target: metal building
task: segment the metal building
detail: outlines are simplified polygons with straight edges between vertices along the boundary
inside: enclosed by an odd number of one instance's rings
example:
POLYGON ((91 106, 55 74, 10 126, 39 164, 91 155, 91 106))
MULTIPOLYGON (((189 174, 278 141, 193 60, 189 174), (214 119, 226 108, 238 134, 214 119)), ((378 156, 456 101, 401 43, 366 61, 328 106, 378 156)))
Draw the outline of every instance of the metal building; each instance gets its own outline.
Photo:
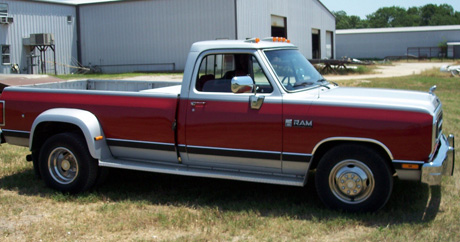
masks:
POLYGON ((6 74, 11 72, 12 64, 18 64, 20 73, 70 73, 72 58, 77 56, 76 33, 76 11, 75 6, 51 3, 45 3, 28 1, 12 0, 0 0, 0 37, 1 53, 2 57, 0 65, 0 73, 6 74))
POLYGON ((192 43, 197 41, 219 39, 243 39, 257 37, 281 36, 288 38, 301 49, 302 53, 308 58, 334 58, 335 18, 329 10, 316 0, 198 0, 194 1, 186 0, 172 0, 168 1, 134 1, 93 4, 80 6, 81 31, 81 58, 84 65, 99 65, 104 72, 121 72, 141 70, 180 70, 184 68, 186 56, 192 43))
POLYGON ((394 56, 404 56, 408 54, 414 57, 451 57, 460 58, 460 47, 451 43, 460 42, 460 25, 453 25, 451 26, 434 26, 412 27, 383 28, 367 29, 358 29, 336 30, 336 38, 337 58, 345 57, 343 56, 354 58, 382 58, 394 56), (444 52, 438 47, 443 44, 447 44, 446 52, 444 52))
MULTIPOLYGON (((80 63, 85 66, 97 66, 104 72, 159 71, 184 70, 186 57, 192 43, 203 40, 224 39, 242 39, 273 36, 286 37, 299 47, 302 53, 309 59, 335 58, 335 16, 318 0, 166 0, 141 0, 98 2, 89 4, 71 5, 56 4, 57 0, 43 0, 39 2, 29 0, 0 0, 0 3, 8 3, 8 16, 14 17, 14 22, 0 26, 0 45, 10 45, 10 63, 18 63, 24 71, 28 65, 29 48, 21 41, 34 33, 53 33, 58 74, 67 73, 74 70, 70 66, 80 63), (4 30, 9 37, 3 39, 4 30)), ((11 66, 5 62, 0 71, 7 74, 11 66)))

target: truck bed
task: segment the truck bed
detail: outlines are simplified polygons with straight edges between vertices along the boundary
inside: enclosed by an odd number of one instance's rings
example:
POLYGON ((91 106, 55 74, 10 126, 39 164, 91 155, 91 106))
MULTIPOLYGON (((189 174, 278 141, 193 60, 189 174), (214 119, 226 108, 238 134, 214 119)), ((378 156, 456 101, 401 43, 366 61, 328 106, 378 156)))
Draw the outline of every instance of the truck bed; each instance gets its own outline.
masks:
POLYGON ((86 80, 73 80, 60 82, 35 84, 20 86, 23 88, 29 88, 27 87, 46 89, 74 90, 85 90, 104 91, 127 92, 146 92, 150 93, 153 92, 157 93, 159 92, 174 93, 178 94, 180 92, 180 88, 181 82, 173 81, 135 81, 113 80, 96 80, 88 79, 86 80), (175 88, 164 88, 167 87, 171 87, 176 86, 175 88), (155 89, 159 89, 160 90, 152 91, 155 89))
POLYGON ((181 85, 181 82, 176 82, 105 80, 77 80, 58 82, 6 87, 0 96, 5 102, 4 106, 8 107, 5 112, 5 124, 2 129, 9 131, 9 139, 12 144, 28 146, 30 129, 35 119, 42 113, 51 109, 62 108, 70 110, 74 109, 87 111, 95 115, 104 131, 105 135, 114 155, 123 156, 123 152, 117 152, 116 146, 123 142, 131 145, 130 141, 152 142, 164 144, 174 144, 174 132, 171 128, 175 119, 181 85), (12 136, 22 134, 22 137, 12 140, 12 136))

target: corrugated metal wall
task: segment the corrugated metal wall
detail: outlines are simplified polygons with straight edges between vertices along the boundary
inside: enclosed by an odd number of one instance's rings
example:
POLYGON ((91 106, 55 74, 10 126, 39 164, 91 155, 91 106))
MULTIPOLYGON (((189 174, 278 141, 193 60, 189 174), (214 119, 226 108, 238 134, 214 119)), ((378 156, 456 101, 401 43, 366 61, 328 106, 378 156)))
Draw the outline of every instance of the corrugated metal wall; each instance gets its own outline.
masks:
POLYGON ((155 0, 153 1, 139 1, 121 2, 93 5, 85 5, 80 7, 81 21, 82 60, 84 65, 99 65, 104 72, 148 71, 165 70, 183 70, 188 52, 192 43, 201 40, 210 40, 218 38, 229 39, 235 39, 235 18, 234 1, 224 0, 202 0, 198 1, 180 0, 155 0))
MULTIPOLYGON (((11 57, 11 63, 18 63, 22 73, 27 73, 28 63, 29 48, 23 45, 23 38, 27 38, 34 33, 53 33, 55 38, 57 68, 58 74, 70 73, 71 69, 69 65, 73 64, 72 59, 77 57, 76 39, 75 8, 74 6, 56 4, 40 3, 36 3, 27 1, 11 0, 0 0, 0 3, 7 3, 9 7, 8 17, 13 17, 14 21, 12 24, 4 25, 0 25, 0 45, 10 45, 11 57), (69 23, 66 16, 72 16, 72 21, 69 23)), ((0 65, 0 72, 5 74, 10 73, 10 65, 0 65)), ((47 70, 50 74, 54 74, 54 65, 51 63, 46 63, 47 70)), ((52 53, 50 50, 46 52, 47 61, 53 62, 52 53)), ((34 73, 38 73, 39 67, 34 67, 34 73)), ((37 50, 34 54, 40 54, 37 50)))
MULTIPOLYGON (((408 47, 437 47, 440 42, 447 41, 456 41, 460 40, 460 30, 455 30, 447 31, 446 29, 441 31, 428 31, 406 32, 373 33, 337 34, 337 54, 339 57, 346 56, 352 58, 384 58, 388 56, 402 56, 406 55, 408 47)), ((417 53, 409 53, 413 55, 417 53)))
MULTIPOLYGON (((131 1, 83 5, 79 6, 81 29, 81 56, 83 65, 98 65, 105 72, 151 71, 164 70, 182 70, 185 66, 185 60, 191 44, 196 41, 218 39, 244 39, 252 37, 267 37, 271 35, 271 15, 287 17, 287 30, 288 38, 299 47, 302 53, 309 59, 312 55, 312 29, 320 29, 321 57, 326 58, 326 30, 335 33, 335 19, 318 0, 204 0, 195 1, 183 0, 141 0, 131 1)), ((11 46, 11 62, 19 64, 21 69, 27 70, 28 64, 28 47, 23 45, 22 38, 28 37, 33 33, 53 33, 55 38, 57 70, 60 75, 76 71, 68 66, 76 65, 77 49, 76 6, 15 0, 0 0, 0 3, 9 3, 9 15, 14 18, 14 23, 9 25, 0 25, 0 44, 7 44, 11 46), (71 16, 72 20, 69 24, 66 16, 71 16)), ((10 66, 0 64, 0 73, 10 73, 10 66)), ((53 63, 47 63, 47 72, 54 72, 53 63)), ((47 51, 47 61, 52 61, 52 51, 47 51)), ((35 67, 34 72, 40 71, 35 67)))
MULTIPOLYGON (((319 29, 321 41, 321 58, 326 58, 326 30, 335 33, 335 17, 320 3, 316 0, 254 0, 250 1, 244 0, 237 0, 237 14, 238 18, 237 29, 239 39, 258 37, 262 38, 271 36, 271 15, 286 17, 287 21, 287 37, 291 40, 293 44, 297 45, 302 53, 308 58, 312 58, 312 29, 319 29)), ((333 37, 333 46, 335 41, 335 34, 333 37)), ((332 48, 334 53, 336 48, 332 48)))

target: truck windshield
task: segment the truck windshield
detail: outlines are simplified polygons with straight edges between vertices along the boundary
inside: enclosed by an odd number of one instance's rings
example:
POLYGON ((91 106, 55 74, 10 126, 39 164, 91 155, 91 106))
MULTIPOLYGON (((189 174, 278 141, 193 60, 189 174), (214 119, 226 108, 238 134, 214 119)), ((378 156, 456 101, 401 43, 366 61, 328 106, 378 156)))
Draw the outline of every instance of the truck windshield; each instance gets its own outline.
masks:
POLYGON ((298 50, 267 50, 265 53, 277 76, 279 81, 287 91, 298 91, 314 87, 327 85, 328 83, 321 75, 308 61, 298 50))

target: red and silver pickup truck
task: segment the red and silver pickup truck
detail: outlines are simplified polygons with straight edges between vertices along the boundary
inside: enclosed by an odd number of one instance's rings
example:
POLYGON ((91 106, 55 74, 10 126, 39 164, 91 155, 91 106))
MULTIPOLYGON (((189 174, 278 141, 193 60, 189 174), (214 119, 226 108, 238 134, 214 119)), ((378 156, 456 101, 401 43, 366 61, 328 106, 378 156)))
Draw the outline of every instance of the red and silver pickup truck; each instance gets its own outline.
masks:
POLYGON ((106 167, 119 168, 153 172, 297 186, 304 186, 310 171, 315 171, 316 188, 320 198, 328 207, 350 211, 376 211, 386 204, 392 191, 394 175, 404 180, 415 180, 432 185, 439 185, 443 175, 452 176, 454 163, 454 135, 445 136, 442 132, 443 116, 441 103, 432 90, 428 92, 341 87, 324 79, 298 50, 295 46, 285 41, 251 39, 246 41, 206 41, 193 44, 189 53, 182 83, 159 83, 144 81, 84 80, 10 87, 5 88, 0 98, 2 134, 2 140, 11 144, 29 147, 31 154, 26 159, 33 161, 35 170, 49 187, 65 192, 81 192, 92 188, 106 167))

